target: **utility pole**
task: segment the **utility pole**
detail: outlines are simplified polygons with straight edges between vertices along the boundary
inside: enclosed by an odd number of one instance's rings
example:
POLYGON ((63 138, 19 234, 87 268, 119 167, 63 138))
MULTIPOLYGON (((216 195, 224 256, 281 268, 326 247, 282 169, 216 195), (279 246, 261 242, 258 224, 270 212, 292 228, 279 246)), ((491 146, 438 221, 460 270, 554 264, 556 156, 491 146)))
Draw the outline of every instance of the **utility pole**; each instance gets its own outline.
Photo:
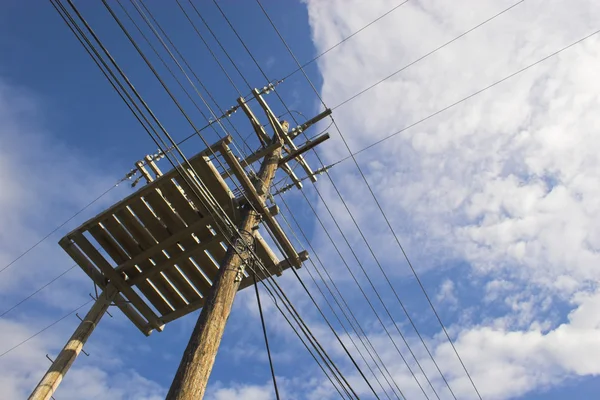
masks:
POLYGON ((29 398, 29 400, 50 400, 65 375, 79 354, 82 350, 85 343, 102 317, 107 311, 114 298, 117 296, 118 292, 110 283, 95 302, 69 340, 44 376, 38 384, 29 398))
POLYGON ((262 147, 243 159, 235 155, 229 146, 233 138, 228 135, 187 160, 188 167, 178 166, 163 174, 155 163, 156 156, 149 156, 135 164, 140 176, 133 184, 144 178, 147 184, 65 235, 58 243, 103 292, 96 301, 30 396, 28 400, 50 400, 64 377, 109 306, 113 303, 146 337, 155 330, 161 332, 166 324, 202 308, 200 316, 166 399, 195 400, 203 397, 236 292, 253 284, 254 279, 244 271, 250 261, 260 268, 259 281, 281 275, 287 268, 299 268, 308 257, 306 250, 298 253, 275 218, 279 207, 266 205, 278 167, 292 179, 292 185, 301 189, 304 178, 314 180, 323 169, 313 172, 301 155, 329 138, 326 132, 297 147, 292 140, 309 127, 331 113, 329 109, 290 130, 288 123, 277 118, 261 95, 271 90, 270 86, 261 91, 253 90, 254 97, 268 118, 273 134, 269 135, 243 98, 238 99, 238 107, 248 116, 262 147), (227 249, 224 245, 226 232, 216 232, 217 219, 226 217, 238 228, 227 249), (258 232, 258 224, 264 223, 282 251, 284 257, 281 261, 258 232), (207 194, 193 190, 193 182, 202 182, 211 199, 219 204, 220 212, 206 206, 207 194), (308 173, 306 177, 298 178, 287 163, 294 160, 308 173), (258 174, 250 173, 245 168, 262 159, 258 174), (225 161, 216 167, 212 160, 219 159, 225 161), (237 189, 232 192, 229 182, 233 182, 237 189))
MULTIPOLYGON (((246 237, 245 233, 252 233, 260 221, 260 216, 249 204, 244 210, 244 215, 239 230, 242 234, 242 239, 233 237, 234 243, 230 247, 219 269, 219 273, 208 298, 202 310, 167 396, 165 400, 195 400, 203 398, 225 327, 228 318, 238 289, 247 259, 252 257, 247 250, 251 243, 244 243, 240 246, 236 246, 236 241, 243 240, 254 240, 254 236, 246 237)), ((272 144, 282 144, 264 157, 256 180, 261 200, 265 201, 280 161, 283 140, 276 131, 272 139, 272 144)))

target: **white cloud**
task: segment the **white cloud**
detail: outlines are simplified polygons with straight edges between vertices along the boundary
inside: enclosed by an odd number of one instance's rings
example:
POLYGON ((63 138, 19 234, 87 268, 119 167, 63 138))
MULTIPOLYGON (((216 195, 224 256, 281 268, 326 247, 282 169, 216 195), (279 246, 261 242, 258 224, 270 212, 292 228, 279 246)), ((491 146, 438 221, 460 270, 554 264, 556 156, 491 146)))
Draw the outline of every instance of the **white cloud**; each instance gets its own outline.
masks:
MULTIPOLYGON (((508 398, 559 383, 569 377, 599 374, 591 362, 597 348, 598 326, 580 321, 594 321, 595 284, 600 276, 600 220, 598 206, 600 170, 600 141, 597 137, 600 80, 596 76, 595 67, 600 61, 600 38, 594 37, 538 66, 426 122, 404 132, 357 157, 369 181, 420 272, 459 260, 463 266, 450 272, 482 285, 484 305, 471 318, 471 325, 453 325, 451 331, 458 335, 458 347, 485 398, 508 398), (554 309, 563 303, 573 310, 565 322, 566 312, 554 309), (488 310, 504 310, 502 315, 489 318, 488 310)), ((594 31, 600 6, 594 1, 528 1, 333 112, 353 152, 424 117, 594 31)), ((469 1, 460 3, 426 0, 410 2, 318 61, 323 78, 322 96, 331 107, 510 5, 510 1, 469 1)), ((395 1, 358 2, 354 1, 308 1, 309 17, 317 52, 323 51, 395 5, 395 1)), ((396 247, 350 160, 333 169, 336 181, 379 257, 392 274, 399 270, 396 247)), ((435 352, 444 361, 461 397, 474 394, 460 367, 449 363, 454 356, 441 340, 435 352)), ((343 207, 327 184, 321 183, 331 208, 342 215, 343 207)), ((323 146, 329 162, 347 155, 343 146, 323 146)), ((354 230, 347 216, 339 218, 350 232, 354 230)), ((455 286, 456 296, 470 287, 455 286)))
POLYGON ((275 399, 273 386, 269 387, 268 385, 263 386, 255 385, 241 385, 236 387, 224 388, 219 388, 208 394, 206 399, 213 400, 232 400, 236 399, 257 400, 264 400, 275 399))
POLYGON ((458 300, 456 296, 455 290, 455 285, 453 281, 449 279, 445 279, 442 283, 436 296, 436 301, 439 303, 443 303, 447 304, 451 306, 455 306, 458 304, 458 300))

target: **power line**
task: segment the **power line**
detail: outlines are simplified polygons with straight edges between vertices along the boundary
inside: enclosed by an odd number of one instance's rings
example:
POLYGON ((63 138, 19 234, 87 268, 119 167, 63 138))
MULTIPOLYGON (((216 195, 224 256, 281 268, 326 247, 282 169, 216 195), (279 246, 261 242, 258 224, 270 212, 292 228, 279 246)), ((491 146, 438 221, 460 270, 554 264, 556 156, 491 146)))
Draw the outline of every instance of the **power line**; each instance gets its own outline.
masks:
MULTIPOLYGON (((251 52, 248 47, 243 40, 231 23, 226 15, 218 4, 215 0, 213 0, 213 2, 229 25, 238 39, 246 50, 256 65, 267 81, 269 81, 269 80, 266 74, 251 52)), ((277 92, 275 92, 276 96, 277 96, 292 118, 297 124, 297 122, 287 106, 281 97, 277 92)), ((419 366, 425 377, 429 383, 432 388, 432 389, 435 393, 435 390, 432 385, 427 376, 424 372, 419 363, 417 358, 415 356, 415 361, 419 366)), ((428 398, 427 394, 426 393, 422 387, 420 383, 416 377, 413 372, 413 376, 421 389, 426 398, 428 398)), ((399 332, 401 336, 404 340, 410 351, 410 345, 409 347, 408 343, 404 337, 399 330, 398 326, 395 323, 394 325, 399 332)), ((371 284, 376 294, 378 294, 378 293, 367 274, 363 268, 363 271, 371 284)), ((412 372, 412 371, 409 364, 405 361, 408 369, 412 372)), ((384 306, 385 308, 385 303, 384 303, 379 295, 378 296, 380 300, 384 306)), ((395 344, 392 337, 390 336, 388 331, 388 335, 393 343, 395 344)), ((403 359, 404 359, 401 353, 397 347, 396 348, 403 359)), ((383 323, 382 324, 382 325, 387 332, 387 329, 383 323)), ((289 45, 288 47, 284 40, 284 43, 288 49, 289 51, 289 45)), ((354 252, 353 251, 354 256, 358 259, 358 258, 354 252)), ((389 310, 388 309, 388 314, 391 318, 391 314, 389 314, 389 310)), ((411 355, 412 353, 414 358, 414 352, 413 354, 411 349, 411 355)), ((348 244, 352 251, 352 249, 348 242, 348 244)), ((260 1, 259 4, 260 6, 260 1)), ((339 224, 338 227, 339 229, 339 224)), ((393 322, 393 317, 392 320, 393 322)))
POLYGON ((274 368, 270 350, 264 317, 259 293, 258 286, 255 273, 253 275, 254 285, 257 301, 261 322, 263 334, 269 362, 276 398, 277 400, 281 400, 280 399, 274 368))
MULTIPOLYGON (((195 12, 223 52, 249 89, 251 90, 252 87, 235 62, 211 28, 205 19, 191 0, 187 0, 195 12)), ((187 13, 178 0, 177 3, 190 23, 194 30, 208 49, 213 58, 217 63, 231 84, 238 93, 241 98, 242 94, 217 57, 208 44, 187 13)))
MULTIPOLYGON (((315 250, 303 229, 295 217, 283 196, 279 195, 285 207, 293 220, 311 251, 336 290, 339 296, 364 338, 370 346, 371 350, 368 349, 363 339, 359 334, 333 292, 322 275, 314 262, 310 258, 309 260, 315 270, 318 274, 334 300, 350 324, 352 329, 363 345, 371 357, 373 361, 390 386, 391 384, 375 360, 372 353, 376 355, 385 370, 394 383, 400 394, 404 398, 402 391, 393 378, 376 350, 349 306, 326 268, 320 258, 317 251, 315 250)), ((307 267, 307 272, 322 295, 343 328, 345 328, 328 300, 307 267)), ((283 219, 298 242, 300 241, 284 214, 281 213, 283 219)), ((361 355, 360 351, 347 331, 346 332, 361 355)), ((368 365, 367 361, 363 358, 364 362, 368 365)), ((382 386, 378 379, 376 378, 381 387, 382 386)), ((342 262, 346 261, 342 257, 342 262)), ((394 389, 391 390, 395 393, 394 389)), ((335 245, 332 240, 332 244, 335 245)))
MULTIPOLYGON (((231 23, 228 18, 219 5, 215 0, 213 2, 220 12, 238 39, 246 50, 249 55, 256 65, 266 80, 269 81, 268 77, 252 53, 235 28, 231 23)), ((297 123, 293 115, 279 94, 276 91, 275 93, 294 121, 297 123)), ((337 338, 337 333, 332 329, 332 331, 337 338)), ((410 367, 407 362, 407 366, 410 371, 410 367)), ((326 318, 323 319, 329 324, 326 318)), ((424 394, 427 398, 427 394, 423 391, 424 394)), ((345 348, 348 355, 352 358, 345 348)), ((417 379, 417 383, 420 385, 417 379)), ((354 365, 358 368, 356 364, 354 365)))
MULTIPOLYGON (((458 352, 454 343, 451 339, 449 334, 424 287, 424 286, 408 256, 384 211, 367 180, 359 166, 353 154, 352 157, 358 168, 360 173, 386 222, 411 270, 416 279, 439 323, 454 352, 459 360, 479 398, 482 398, 467 369, 463 361, 458 352)), ((485 88, 468 97, 469 98, 502 82, 540 63, 546 60, 600 32, 599 30, 567 46, 532 64, 485 88)), ((346 142, 342 137, 346 146, 350 153, 350 150, 346 142)))
MULTIPOLYGON (((449 390, 454 398, 456 398, 449 384, 423 339, 403 303, 400 299, 378 259, 372 249, 337 187, 327 171, 325 171, 339 197, 364 241, 391 289, 395 295, 402 309, 418 336, 449 390)), ((298 60, 259 0, 255 0, 267 18, 277 34, 294 60, 301 69, 304 75, 325 108, 327 108, 314 85, 306 73, 302 68, 298 60)), ((334 217, 330 210, 329 211, 336 225, 340 231, 352 253, 359 263, 367 279, 391 320, 394 321, 391 314, 368 275, 362 266, 354 250, 346 238, 334 217)), ((403 340, 436 397, 440 399, 432 383, 422 367, 407 341, 395 322, 394 324, 395 328, 403 340)), ((348 146, 332 115, 332 121, 347 148, 348 146)), ((426 398, 429 398, 421 385, 413 374, 414 377, 426 398)), ((315 189, 328 210, 329 209, 319 191, 315 185, 315 189)), ((316 158, 324 165, 319 156, 315 151, 316 158)), ((360 166, 356 163, 357 168, 360 170, 360 166)), ((365 178, 365 183, 368 184, 365 178)), ((407 363, 407 367, 410 369, 407 363)), ((468 373, 465 368, 465 372, 468 373)))
MULTIPOLYGON (((143 105, 146 110, 155 122, 171 142, 177 151, 189 166, 189 162, 178 148, 168 133, 156 118, 154 115, 132 85, 131 85, 122 71, 107 51, 93 32, 85 20, 81 16, 70 0, 69 3, 82 22, 98 44, 118 72, 123 78, 134 94, 143 105)), ((310 331, 299 315, 280 288, 279 289, 280 293, 277 294, 280 298, 282 295, 285 300, 284 306, 285 305, 289 312, 291 312, 289 306, 293 311, 292 316, 297 319, 303 332, 315 346, 316 351, 321 351, 326 358, 328 362, 327 366, 332 365, 337 372, 336 378, 341 377, 345 384, 345 386, 338 380, 340 382, 340 386, 343 387, 347 394, 350 395, 346 388, 350 389, 354 394, 356 396, 354 392, 348 383, 328 356, 322 347, 310 332, 310 331)), ((203 195, 198 195, 200 199, 209 201, 208 202, 207 208, 220 208, 220 206, 210 194, 211 193, 206 193, 207 190, 204 185, 200 182, 201 186, 197 187, 203 191, 203 195)), ((239 232, 235 231, 235 227, 232 228, 232 224, 227 215, 223 213, 221 208, 221 214, 218 209, 215 212, 215 217, 218 217, 226 223, 225 227, 234 229, 234 234, 237 233, 239 237, 239 232)), ((123 26, 119 24, 125 33, 132 42, 138 51, 140 51, 123 26)), ((151 65, 141 52, 140 53, 147 63, 150 68, 156 73, 151 65)), ((169 94, 168 89, 157 75, 157 77, 169 94)), ((178 105, 177 100, 172 96, 172 100, 178 105)), ((117 22, 119 22, 115 15, 111 13, 117 22)), ((106 2, 104 2, 105 6, 110 10, 106 2)), ((227 241, 231 244, 228 237, 226 237, 227 241)), ((158 140, 163 141, 162 138, 159 137, 158 140)), ((173 165, 175 167, 173 161, 169 159, 173 165)), ((184 115, 187 118, 186 114, 181 110, 184 115)), ((116 83, 122 88, 119 82, 116 83)), ((194 127, 192 123, 188 120, 193 127, 194 127)), ((156 142, 157 140, 151 135, 156 142)), ((196 188, 192 185, 192 189, 196 188)), ((111 73, 114 79, 114 74, 111 73)), ((221 226, 216 225, 221 229, 221 226)), ((278 286, 275 281, 275 286, 278 286)), ((264 269, 263 265, 260 266, 264 269)), ((146 131, 150 134, 150 131, 146 131)), ((257 256, 254 253, 253 256, 257 256)), ((128 94, 126 94, 130 98, 128 94)))

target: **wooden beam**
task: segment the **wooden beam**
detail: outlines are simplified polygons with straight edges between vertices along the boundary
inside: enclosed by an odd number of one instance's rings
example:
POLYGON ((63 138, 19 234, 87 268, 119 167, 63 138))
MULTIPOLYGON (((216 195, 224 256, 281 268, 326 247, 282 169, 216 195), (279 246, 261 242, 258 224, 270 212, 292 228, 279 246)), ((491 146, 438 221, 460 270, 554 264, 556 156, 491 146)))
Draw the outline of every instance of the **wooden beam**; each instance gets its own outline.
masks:
POLYGON ((318 122, 324 118, 332 114, 332 110, 328 108, 326 110, 314 117, 302 124, 292 129, 289 134, 290 138, 293 139, 299 135, 304 131, 314 124, 318 122))
MULTIPOLYGON (((238 102, 246 115, 249 119, 256 133, 264 147, 269 147, 267 146, 271 141, 266 131, 249 107, 243 98, 238 98, 238 102)), ((286 164, 280 166, 288 176, 289 175, 292 180, 296 186, 300 189, 302 189, 302 184, 300 180, 292 169, 286 164)))
MULTIPOLYGON (((230 246, 225 257, 222 261, 217 278, 214 282, 210 293, 204 299, 204 304, 197 323, 193 331, 166 398, 168 400, 195 400, 203 398, 219 345, 241 280, 239 276, 244 274, 245 260, 248 255, 247 247, 230 246)), ((281 153, 281 147, 265 157, 258 174, 258 179, 268 187, 274 179, 281 153)), ((242 211, 243 215, 239 228, 240 232, 251 232, 259 221, 259 214, 250 208, 246 208, 242 211)))
POLYGON ((330 138, 329 132, 318 137, 313 140, 308 141, 303 145, 296 150, 290 152, 287 156, 283 157, 280 161, 281 164, 289 162, 293 159, 299 157, 303 153, 313 148, 330 138))
POLYGON ((252 183, 249 179, 244 170, 230 150, 228 146, 223 146, 221 151, 228 163, 233 170, 244 189, 249 199, 256 208, 263 216, 263 220, 271 230, 276 240, 281 244, 288 259, 293 260, 293 265, 299 267, 301 262, 293 246, 273 216, 269 212, 264 202, 252 183))
MULTIPOLYGON (((260 149, 247 157, 244 160, 240 161, 240 164, 245 167, 249 166, 262 158, 273 151, 282 146, 282 142, 276 142, 260 149)), ((230 177, 233 173, 232 169, 228 169, 225 173, 221 173, 221 177, 226 178, 230 177)))
POLYGON ((262 125, 258 121, 258 120, 249 107, 246 103, 243 97, 241 97, 236 100, 250 121, 252 126, 260 141, 264 146, 271 142, 269 136, 262 125))
MULTIPOLYGON (((275 265, 267 266, 268 276, 281 276, 284 271, 293 266, 288 259, 286 259, 281 261, 275 265)), ((243 278, 240 284, 239 290, 244 289, 254 284, 253 276, 249 276, 243 278)), ((308 253, 305 251, 301 251, 303 252, 298 253, 299 257, 302 261, 306 261, 308 258, 308 253)), ((265 271, 257 273, 257 280, 261 281, 265 279, 265 271)))

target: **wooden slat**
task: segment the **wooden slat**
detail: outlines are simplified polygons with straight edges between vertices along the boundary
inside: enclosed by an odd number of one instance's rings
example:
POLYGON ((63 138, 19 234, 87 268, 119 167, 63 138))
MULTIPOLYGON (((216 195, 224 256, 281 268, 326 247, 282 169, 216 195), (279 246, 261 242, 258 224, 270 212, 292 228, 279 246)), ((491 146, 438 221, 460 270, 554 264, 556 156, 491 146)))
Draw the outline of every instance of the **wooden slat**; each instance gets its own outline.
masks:
POLYGON ((191 207, 193 207, 183 194, 181 188, 172 181, 170 180, 160 185, 160 189, 171 205, 175 210, 175 211, 188 226, 190 225, 198 219, 198 211, 191 207))
MULTIPOLYGON (((209 236, 202 235, 202 237, 210 240, 213 236, 206 226, 212 221, 212 218, 200 218, 191 225, 174 235, 172 235, 161 241, 149 247, 132 259, 125 263, 118 266, 116 270, 128 273, 134 265, 143 260, 148 258, 152 258, 162 252, 162 250, 175 244, 186 237, 191 237, 191 233, 206 231, 211 235, 209 236)), ((196 235, 200 238, 200 234, 196 235)))
POLYGON ((220 174, 211 162, 202 157, 198 157, 190 161, 196 175, 210 190, 212 194, 219 203, 225 209, 232 209, 232 201, 234 197, 226 183, 220 176, 220 174))
MULTIPOLYGON (((210 244, 206 249, 217 262, 220 265, 221 260, 225 257, 225 250, 220 246, 220 242, 225 239, 219 235, 219 239, 215 240, 211 231, 207 229, 205 231, 196 233, 200 241, 212 240, 210 244)), ((203 274, 207 276, 212 281, 214 281, 218 272, 218 267, 216 267, 205 252, 194 254, 193 258, 195 262, 202 270, 203 274)), ((204 293, 203 294, 208 296, 208 292, 204 293)), ((203 275, 201 279, 205 279, 203 275)))
MULTIPOLYGON (((100 289, 104 290, 108 282, 106 278, 101 273, 87 258, 75 244, 65 237, 59 241, 59 244, 65 251, 84 271, 100 289)), ((147 322, 135 308, 131 306, 123 296, 120 293, 114 300, 115 304, 119 307, 126 317, 130 319, 139 330, 147 336, 151 333, 152 329, 147 322)))
POLYGON ((131 233, 134 238, 140 245, 144 249, 151 247, 157 243, 157 242, 148 231, 134 216, 129 209, 125 208, 115 212, 116 217, 120 220, 127 230, 131 233))
POLYGON ((67 253, 92 280, 96 285, 104 287, 107 283, 107 279, 97 267, 92 263, 89 260, 68 238, 64 237, 59 242, 59 244, 67 253))
MULTIPOLYGON (((158 275, 150 282, 143 282, 138 286, 144 295, 148 298, 161 314, 170 313, 172 305, 175 309, 185 303, 178 294, 162 276, 158 275), (171 306, 162 298, 161 295, 168 299, 171 306)), ((130 232, 113 217, 105 219, 103 223, 110 233, 118 239, 129 255, 119 258, 118 265, 129 263, 131 260, 130 255, 134 257, 143 252, 143 248, 137 241, 132 238, 130 232)), ((147 271, 155 268, 147 258, 136 263, 142 271, 147 271)), ((140 273, 135 267, 126 272, 130 278, 140 273)))
POLYGON ((180 309, 178 309, 162 317, 166 324, 167 323, 175 320, 197 310, 201 308, 204 304, 204 297, 197 300, 180 309))
MULTIPOLYGON (((193 257, 195 262, 201 267, 203 272, 210 280, 214 282, 218 273, 218 269, 206 254, 202 253, 203 254, 198 254, 193 257)), ((220 246, 220 242, 215 241, 206 249, 211 255, 215 260, 218 265, 220 265, 226 253, 224 249, 220 246)))
POLYGON ((171 234, 174 234, 186 227, 185 223, 183 221, 173 210, 163 197, 162 195, 155 191, 144 196, 144 200, 148 203, 154 212, 165 225, 171 234))
POLYGON ((105 228, 118 242, 121 247, 127 252, 126 257, 128 259, 138 254, 142 251, 140 246, 138 242, 132 238, 131 234, 127 231, 125 227, 122 225, 111 215, 109 218, 102 220, 102 223, 105 228))
POLYGON ((129 205, 131 209, 147 229, 157 241, 160 241, 156 234, 160 234, 161 237, 168 236, 170 234, 166 227, 153 213, 147 206, 142 199, 138 198, 129 205))
MULTIPOLYGON (((121 209, 137 201, 148 192, 155 190, 154 184, 149 184, 142 187, 116 204, 112 207, 100 213, 79 227, 68 234, 75 233, 79 231, 83 231, 96 224, 101 220, 104 219, 116 209, 121 209)), ((212 145, 208 148, 203 150, 195 156, 190 159, 190 160, 217 152, 224 145, 230 144, 233 138, 229 135, 228 135, 212 145)), ((157 179, 154 183, 159 184, 164 180, 168 180, 179 176, 180 170, 178 169, 173 169, 157 179)))
POLYGON ((202 216, 210 215, 211 213, 205 206, 205 202, 196 195, 196 191, 188 184, 188 178, 192 183, 194 179, 191 174, 191 173, 186 170, 181 173, 185 175, 187 179, 184 179, 179 176, 175 179, 176 183, 180 186, 194 204, 199 211, 202 216))
MULTIPOLYGON (((166 233, 164 230, 150 231, 155 238, 161 242, 168 240, 173 233, 177 233, 186 228, 185 225, 181 219, 177 216, 174 213, 163 197, 157 193, 147 196, 145 199, 165 224, 167 228, 166 233)), ((172 283, 181 293, 189 303, 196 300, 200 297, 180 273, 174 268, 167 268, 164 272, 172 283)), ((177 256, 182 251, 176 243, 163 248, 168 253, 170 258, 177 256)), ((189 248, 193 246, 191 234, 187 240, 185 236, 180 239, 184 248, 189 248)), ((193 265, 188 261, 182 260, 179 268, 193 272, 193 265)), ((190 281, 198 280, 196 276, 190 276, 186 275, 190 281)), ((156 263, 160 264, 165 261, 164 259, 156 263)))
MULTIPOLYGON (((142 280, 150 278, 159 272, 171 268, 174 264, 181 265, 192 256, 196 260, 197 255, 204 252, 209 246, 213 246, 214 242, 206 241, 208 242, 201 243, 175 255, 172 258, 166 259, 152 269, 141 274, 132 279, 132 284, 136 284, 142 280)), ((196 279, 192 280, 192 276, 186 275, 198 289, 201 293, 205 293, 210 285, 204 279, 200 280, 196 279)), ((222 238, 218 236, 214 239, 219 240, 222 238)))
MULTIPOLYGON (((156 279, 152 280, 151 284, 146 281, 141 282, 138 286, 140 290, 144 295, 155 307, 161 314, 168 313, 172 311, 170 306, 161 296, 158 292, 173 291, 173 289, 169 287, 167 282, 161 277, 157 275, 156 279)), ((112 252, 106 251, 115 261, 119 265, 128 262, 130 259, 128 255, 124 252, 112 252)), ((147 260, 139 263, 139 267, 143 272, 153 268, 152 264, 147 260)), ((176 304, 172 307, 180 306, 182 304, 176 304)))
POLYGON ((107 232, 103 227, 99 225, 91 226, 88 231, 118 266, 122 259, 128 259, 128 255, 118 244, 107 232))
POLYGON ((148 306, 134 290, 128 286, 120 276, 82 234, 74 234, 71 238, 84 253, 104 274, 129 300, 140 312, 148 321, 150 325, 157 329, 162 329, 163 323, 150 307, 148 306))
MULTIPOLYGON (((154 246, 153 253, 146 258, 152 257, 155 263, 159 265, 169 259, 161 252, 165 247, 160 243, 164 240, 167 240, 171 235, 170 230, 157 217, 148 207, 145 202, 140 199, 139 202, 132 203, 130 207, 144 225, 146 229, 152 237, 158 241, 159 243, 151 247, 144 248, 143 251, 148 251, 154 246)), ((171 284, 165 281, 165 286, 158 289, 166 299, 176 308, 183 306, 185 302, 198 297, 197 293, 181 289, 189 286, 185 280, 177 270, 173 269, 164 271, 164 275, 167 277, 171 284), (186 298, 184 300, 181 296, 173 287, 177 288, 181 294, 186 298)), ((159 208, 164 212, 168 212, 173 213, 160 195, 156 192, 153 193, 159 197, 151 196, 154 203, 152 206, 159 208)), ((159 274, 154 274, 152 281, 165 279, 159 274)), ((142 273, 153 270, 156 266, 152 265, 152 267, 145 269, 142 273)), ((133 280, 138 274, 134 273, 130 275, 133 280)), ((181 227, 184 223, 180 221, 181 227)))

